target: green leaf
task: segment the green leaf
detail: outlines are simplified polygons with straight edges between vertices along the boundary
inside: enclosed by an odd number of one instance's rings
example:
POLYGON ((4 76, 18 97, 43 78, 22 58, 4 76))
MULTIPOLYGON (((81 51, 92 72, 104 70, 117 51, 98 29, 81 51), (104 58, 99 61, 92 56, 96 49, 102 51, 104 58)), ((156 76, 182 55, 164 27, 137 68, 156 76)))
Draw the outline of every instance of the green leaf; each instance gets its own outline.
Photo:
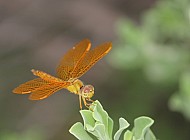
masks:
POLYGON ((129 125, 129 124, 124 118, 120 118, 119 121, 119 130, 115 133, 114 138, 114 140, 119 140, 121 134, 129 125))
POLYGON ((84 128, 89 131, 90 131, 94 128, 95 124, 95 121, 92 115, 92 111, 88 110, 80 110, 80 112, 84 122, 84 128))
POLYGON ((84 129, 83 125, 81 124, 83 123, 78 122, 76 123, 70 128, 69 132, 74 135, 77 139, 82 140, 93 140, 84 129))
POLYGON ((112 139, 113 125, 114 124, 112 119, 109 117, 108 120, 108 133, 110 140, 112 139))
POLYGON ((107 112, 106 112, 98 101, 96 101, 90 106, 90 110, 81 110, 80 112, 82 117, 84 121, 84 129, 88 132, 90 133, 96 137, 100 140, 111 140, 112 138, 113 124, 113 120, 108 116, 107 112))
MULTIPOLYGON (((95 118, 96 124, 100 124, 99 123, 104 125, 104 129, 102 127, 102 131, 103 129, 104 131, 104 134, 107 138, 112 139, 113 122, 113 121, 108 115, 108 114, 103 108, 99 101, 96 101, 91 105, 93 109, 93 112, 92 113, 94 120, 95 118)), ((101 126, 96 127, 98 128, 101 126)))
POLYGON ((148 117, 143 116, 141 117, 140 117, 136 119, 135 119, 134 123, 134 127, 133 131, 135 139, 150 140, 156 140, 156 139, 151 130, 150 129, 150 125, 151 127, 154 122, 154 120, 152 120, 152 119, 148 117))
POLYGON ((124 134, 124 140, 132 140, 133 137, 133 133, 131 131, 127 130, 124 134))
MULTIPOLYGON (((96 124, 94 128, 94 132, 95 130, 96 134, 97 134, 99 135, 94 135, 100 140, 109 140, 108 136, 105 132, 105 128, 106 129, 104 124, 96 124)), ((95 134, 95 133, 94 133, 94 134, 95 134)))

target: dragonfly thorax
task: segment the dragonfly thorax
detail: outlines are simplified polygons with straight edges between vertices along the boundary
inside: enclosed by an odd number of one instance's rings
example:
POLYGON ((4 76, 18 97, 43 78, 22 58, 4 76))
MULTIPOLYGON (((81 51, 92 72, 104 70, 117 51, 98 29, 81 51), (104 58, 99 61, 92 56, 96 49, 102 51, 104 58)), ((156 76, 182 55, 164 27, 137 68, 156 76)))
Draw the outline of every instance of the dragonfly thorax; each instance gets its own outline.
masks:
POLYGON ((82 81, 78 79, 76 79, 72 81, 70 86, 67 87, 67 91, 68 90, 73 93, 78 94, 80 94, 80 90, 84 85, 82 81))

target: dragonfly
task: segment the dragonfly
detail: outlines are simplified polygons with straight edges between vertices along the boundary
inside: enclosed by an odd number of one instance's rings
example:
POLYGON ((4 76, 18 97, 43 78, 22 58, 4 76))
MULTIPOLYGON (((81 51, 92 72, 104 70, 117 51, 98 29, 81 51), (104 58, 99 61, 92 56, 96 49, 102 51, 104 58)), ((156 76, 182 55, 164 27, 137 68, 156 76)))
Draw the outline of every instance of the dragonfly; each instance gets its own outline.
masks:
POLYGON ((30 100, 41 100, 46 98, 50 96, 56 92, 62 89, 66 89, 72 93, 79 95, 79 101, 80 109, 82 109, 82 100, 84 105, 85 105, 88 109, 91 104, 94 101, 91 99, 94 94, 94 87, 91 85, 85 85, 82 81, 77 78, 79 78, 84 74, 97 62, 102 58, 110 51, 112 47, 112 43, 111 42, 107 42, 100 45, 92 49, 90 49, 91 47, 91 43, 89 39, 84 39, 77 44, 72 48, 64 55, 56 69, 56 77, 39 70, 36 70, 32 69, 31 71, 34 75, 38 77, 32 80, 26 82, 20 85, 13 90, 13 93, 20 94, 26 94, 31 93, 29 97, 30 100))

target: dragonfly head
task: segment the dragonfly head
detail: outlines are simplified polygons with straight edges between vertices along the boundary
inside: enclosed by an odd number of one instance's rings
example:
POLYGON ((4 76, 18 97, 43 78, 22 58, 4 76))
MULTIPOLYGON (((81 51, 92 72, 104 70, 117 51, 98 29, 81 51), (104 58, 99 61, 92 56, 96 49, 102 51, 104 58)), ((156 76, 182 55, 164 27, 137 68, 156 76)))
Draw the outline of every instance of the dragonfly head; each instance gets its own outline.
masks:
POLYGON ((86 85, 81 88, 81 92, 83 97, 86 98, 90 99, 94 94, 94 87, 91 85, 86 85))

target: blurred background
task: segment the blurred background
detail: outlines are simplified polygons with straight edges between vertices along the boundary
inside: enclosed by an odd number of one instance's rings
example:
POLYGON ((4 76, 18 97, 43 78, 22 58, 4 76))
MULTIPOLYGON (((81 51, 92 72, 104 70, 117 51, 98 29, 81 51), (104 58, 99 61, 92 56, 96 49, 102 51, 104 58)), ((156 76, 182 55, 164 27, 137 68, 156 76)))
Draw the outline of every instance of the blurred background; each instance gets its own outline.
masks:
MULTIPOLYGON (((93 47, 99 44, 110 41, 113 42, 113 47, 110 53, 82 77, 81 80, 86 84, 92 84, 95 88, 95 93, 94 100, 99 100, 116 123, 119 117, 127 118, 132 127, 134 118, 144 115, 151 117, 155 120, 152 130, 158 139, 169 140, 186 140, 190 139, 190 29, 190 0, 103 0, 90 1, 86 0, 71 1, 67 0, 19 0, 15 1, 5 0, 0 0, 0 108, 1 112, 0 117, 0 140, 76 140, 68 131, 73 124, 78 121, 82 121, 79 111, 79 105, 78 96, 72 94, 65 90, 60 91, 45 100, 37 101, 32 101, 28 100, 28 95, 20 95, 12 94, 12 90, 20 84, 35 78, 30 71, 32 68, 44 71, 55 76, 55 68, 66 51, 84 38, 90 38, 93 47)), ((117 122, 114 127, 118 127, 117 122)))

